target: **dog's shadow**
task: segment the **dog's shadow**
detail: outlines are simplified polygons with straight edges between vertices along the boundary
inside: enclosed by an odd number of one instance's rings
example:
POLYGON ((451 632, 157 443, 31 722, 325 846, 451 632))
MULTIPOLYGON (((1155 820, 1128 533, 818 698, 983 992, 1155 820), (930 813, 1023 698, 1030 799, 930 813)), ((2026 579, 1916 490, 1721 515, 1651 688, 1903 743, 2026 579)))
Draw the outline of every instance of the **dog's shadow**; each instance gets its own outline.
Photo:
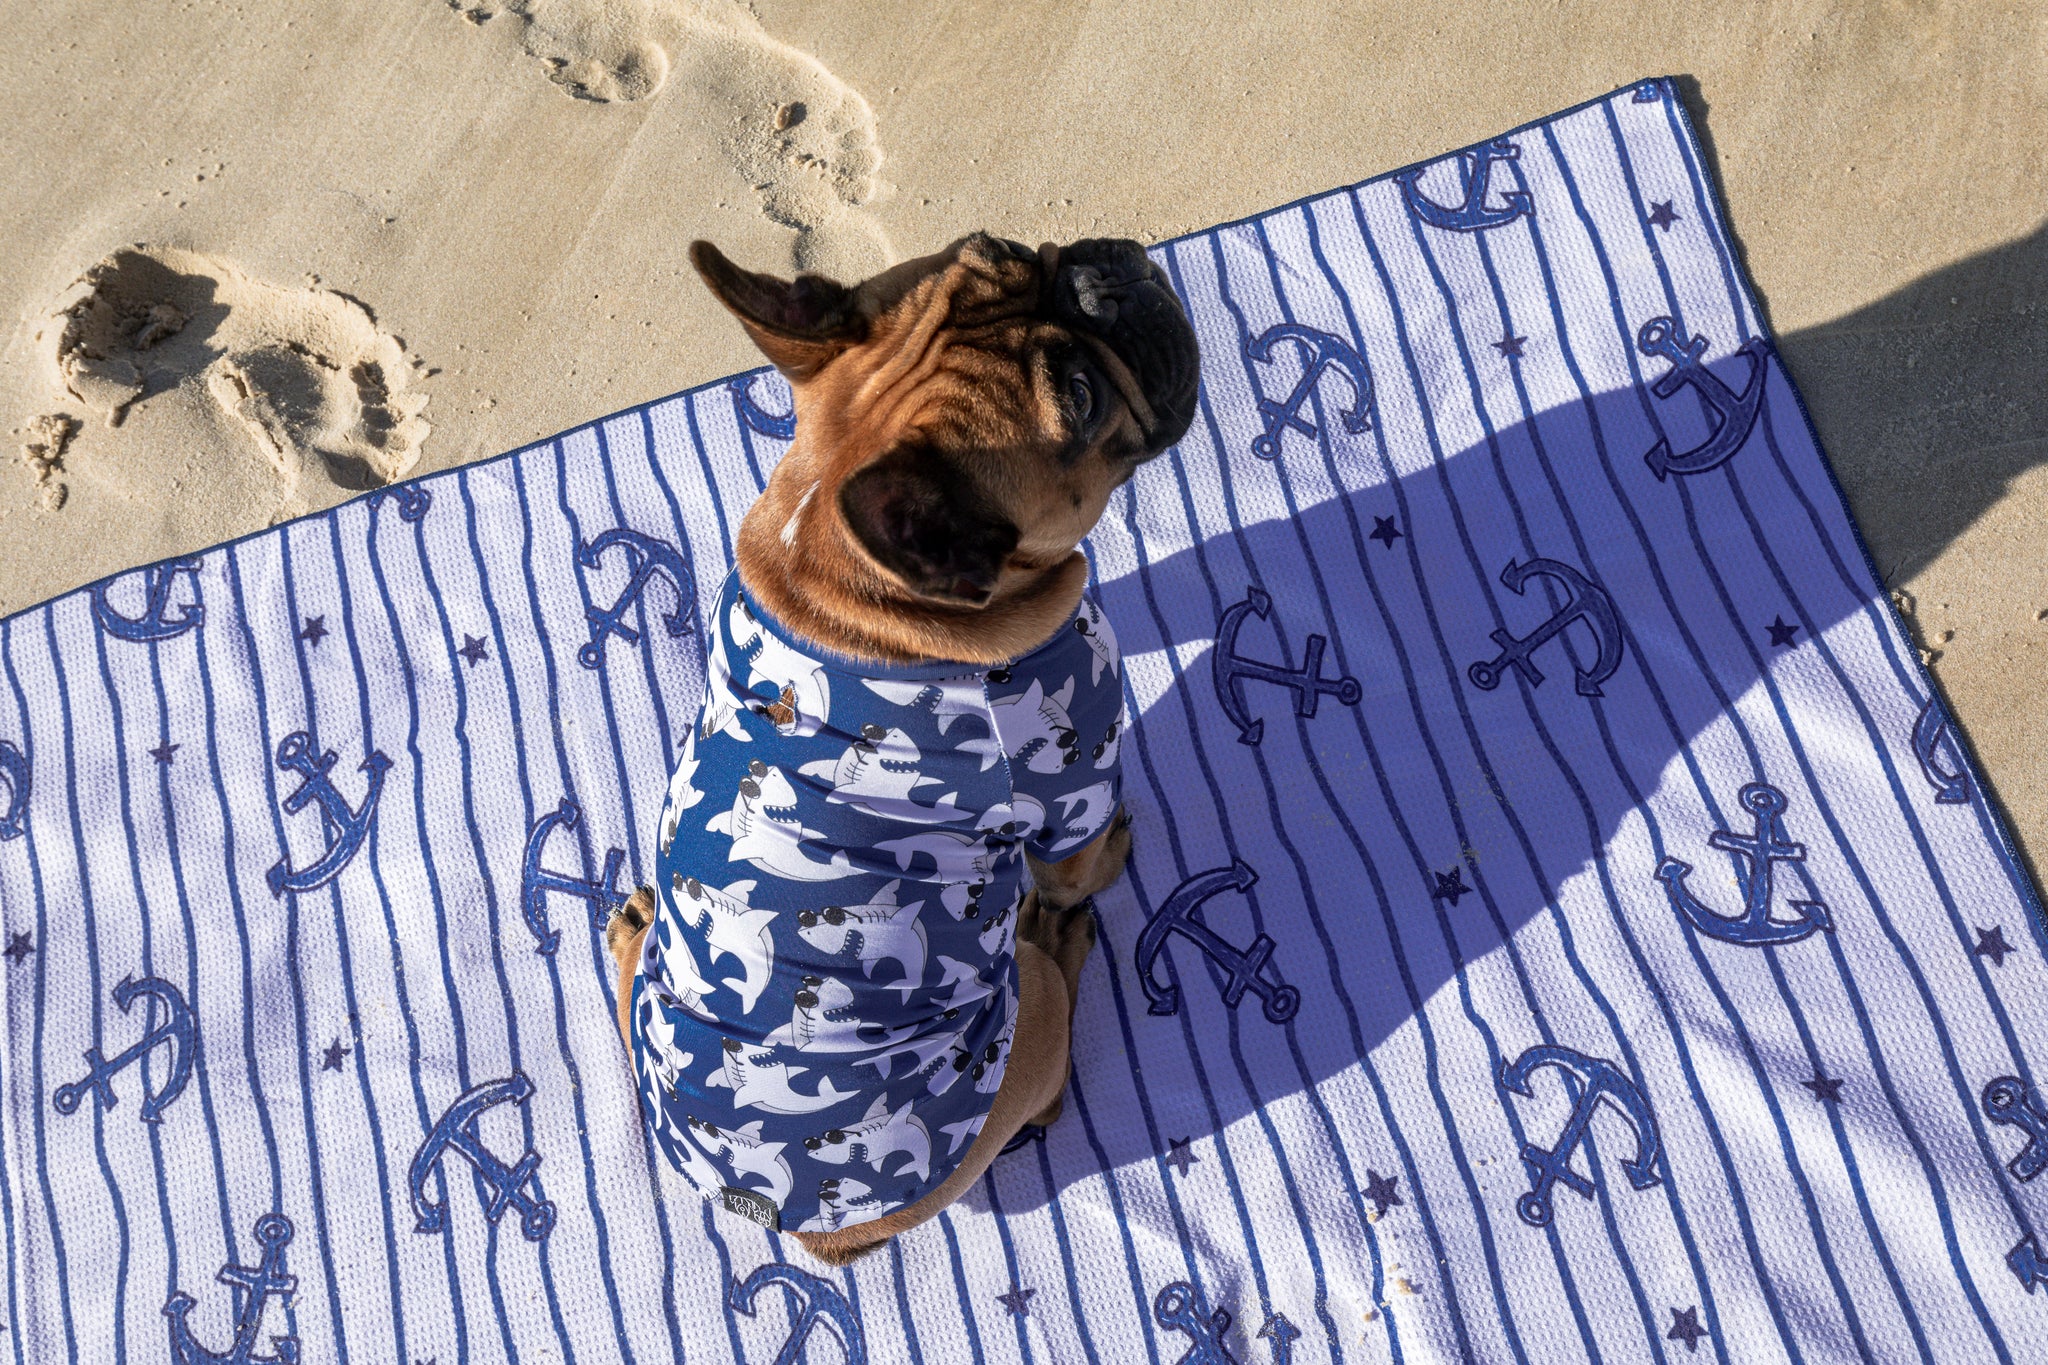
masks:
MULTIPOLYGON (((1688 1029, 1655 965, 1686 961, 1712 981, 1764 950, 1737 927, 1754 880, 1748 858, 1713 841, 1759 834, 1753 783, 1782 797, 1781 829, 1810 850, 1806 863, 1775 862, 1770 917, 1794 925, 1816 899, 1838 919, 1868 916, 1854 846, 1877 835, 1826 803, 1782 678, 1842 690, 1849 651, 1875 650, 1892 705, 1839 709, 1853 741, 1887 753, 1896 791, 1926 820, 1960 756, 1953 733, 1920 758, 1900 706, 1925 688, 1843 512, 1779 359, 1750 437, 1717 469, 1657 478, 1645 456, 1661 440, 1679 452, 1706 444, 1720 417, 1689 396, 1652 396, 1663 362, 1642 361, 1644 383, 1559 403, 1457 451, 1404 448, 1315 399, 1312 437, 1287 428, 1271 460, 1207 406, 1183 447, 1120 494, 1091 539, 1102 601, 1120 637, 1136 721, 1122 751, 1136 843, 1128 877, 1097 900, 1102 934, 1075 1020, 1075 1080, 1061 1121, 1000 1159, 964 1203, 1009 1214, 1037 1208, 1071 1181, 1136 1179, 1169 1199, 1223 1199, 1237 1162, 1277 1172, 1307 1236, 1309 1204, 1334 1199, 1370 1216, 1369 1171, 1411 1191, 1409 1143, 1515 1168, 1524 1130, 1498 1077, 1528 1048, 1547 1042, 1608 1063, 1641 1086, 1643 1055, 1670 1056, 1688 1029)), ((1878 553, 1921 565, 2001 494, 2020 469, 1979 460, 1930 507, 1918 480, 1861 452, 1840 464, 1878 553)), ((1944 383, 1923 347, 1915 386, 1882 381, 1894 348, 1850 318, 1782 342, 1832 425, 1921 430, 1912 396, 1944 383)), ((1878 325, 2000 274, 2017 252, 2041 272, 2043 233, 1864 310, 1878 325)), ((1733 393, 1749 383, 1750 361, 1714 337, 1712 370, 1733 393)), ((1930 350, 1955 385, 1975 362, 1967 347, 1930 350)))

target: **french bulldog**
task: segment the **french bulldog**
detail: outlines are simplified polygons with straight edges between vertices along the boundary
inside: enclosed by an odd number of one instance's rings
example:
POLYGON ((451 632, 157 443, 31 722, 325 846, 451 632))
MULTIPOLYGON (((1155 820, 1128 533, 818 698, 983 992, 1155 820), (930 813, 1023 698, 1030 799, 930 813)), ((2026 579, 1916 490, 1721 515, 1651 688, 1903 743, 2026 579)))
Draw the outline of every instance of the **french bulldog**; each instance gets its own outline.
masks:
POLYGON ((1095 933, 1091 897, 1120 877, 1131 846, 1117 754, 1127 719, 1114 629, 1085 591, 1089 565, 1078 547, 1121 484, 1180 439, 1194 417, 1199 364, 1194 333, 1165 275, 1132 240, 1093 240, 1034 248, 978 233, 850 287, 809 273, 791 280, 739 268, 706 241, 690 246, 695 269, 794 390, 796 436, 738 531, 735 568, 707 621, 707 695, 666 793, 654 886, 641 887, 606 928, 618 971, 617 1011, 655 1143, 706 1199, 792 1236, 822 1262, 842 1265, 935 1214, 971 1185, 1020 1128, 1057 1119, 1069 1073, 1075 998, 1095 933))

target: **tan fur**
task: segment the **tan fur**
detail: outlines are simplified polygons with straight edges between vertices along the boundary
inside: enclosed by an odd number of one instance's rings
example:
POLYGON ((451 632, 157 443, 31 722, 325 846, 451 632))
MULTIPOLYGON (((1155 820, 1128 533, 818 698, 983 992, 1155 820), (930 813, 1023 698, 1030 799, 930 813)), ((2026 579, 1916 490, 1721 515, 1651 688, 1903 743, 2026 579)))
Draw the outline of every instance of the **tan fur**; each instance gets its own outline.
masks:
POLYGON ((815 345, 750 331, 791 378, 797 435, 740 528, 735 554, 747 590, 793 632, 851 658, 895 662, 939 658, 992 664, 1019 656, 1047 640, 1076 610, 1089 571, 1077 547, 1134 465, 1100 457, 1060 462, 1065 438, 1041 359, 1047 346, 1081 341, 1116 379, 1116 409, 1095 437, 1091 453, 1138 454, 1145 441, 1134 406, 1142 401, 1122 364, 1105 346, 1037 317, 1039 269, 968 238, 945 252, 897 267, 854 291, 867 322, 865 339, 818 361, 815 345), (926 438, 946 449, 1000 505, 1022 535, 987 602, 971 607, 919 597, 873 560, 852 534, 829 492, 910 435, 926 438), (794 516, 798 528, 788 544, 781 533, 794 516))
POLYGON ((629 1057, 632 1053, 631 1009, 632 989, 645 938, 654 918, 656 903, 652 889, 642 885, 606 924, 605 937, 617 968, 618 984, 616 1003, 617 1020, 629 1057))

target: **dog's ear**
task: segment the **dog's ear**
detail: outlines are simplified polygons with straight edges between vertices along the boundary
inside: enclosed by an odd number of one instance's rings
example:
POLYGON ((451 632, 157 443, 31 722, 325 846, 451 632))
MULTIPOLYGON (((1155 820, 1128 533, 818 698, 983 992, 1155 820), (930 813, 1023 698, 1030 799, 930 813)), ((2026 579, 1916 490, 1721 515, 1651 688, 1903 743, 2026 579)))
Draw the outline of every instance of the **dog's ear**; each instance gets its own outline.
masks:
POLYGON ((813 376, 834 356, 866 336, 866 320, 856 309, 854 291, 820 275, 802 274, 791 280, 739 268, 708 241, 696 240, 689 247, 690 260, 714 295, 737 316, 753 340, 774 365, 794 382, 813 376))
POLYGON ((851 531, 870 555, 919 595, 964 605, 980 605, 988 600, 1003 564, 1019 541, 1019 529, 964 475, 949 462, 919 446, 902 446, 858 471, 842 485, 838 505, 851 531))

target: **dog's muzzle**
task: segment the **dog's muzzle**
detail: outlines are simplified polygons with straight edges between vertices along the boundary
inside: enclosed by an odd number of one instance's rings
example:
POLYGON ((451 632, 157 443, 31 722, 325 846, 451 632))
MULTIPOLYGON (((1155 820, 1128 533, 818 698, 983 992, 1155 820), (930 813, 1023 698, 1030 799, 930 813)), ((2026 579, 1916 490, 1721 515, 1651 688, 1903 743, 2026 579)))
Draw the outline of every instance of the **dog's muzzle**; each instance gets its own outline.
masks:
POLYGON ((1053 275, 1047 306, 1056 321, 1099 338, 1124 363, 1150 411, 1145 430, 1147 451, 1156 455, 1182 438, 1195 416, 1200 357, 1195 334, 1164 270, 1150 260, 1140 244, 1128 239, 1090 239, 1057 249, 1048 263, 1053 275))

